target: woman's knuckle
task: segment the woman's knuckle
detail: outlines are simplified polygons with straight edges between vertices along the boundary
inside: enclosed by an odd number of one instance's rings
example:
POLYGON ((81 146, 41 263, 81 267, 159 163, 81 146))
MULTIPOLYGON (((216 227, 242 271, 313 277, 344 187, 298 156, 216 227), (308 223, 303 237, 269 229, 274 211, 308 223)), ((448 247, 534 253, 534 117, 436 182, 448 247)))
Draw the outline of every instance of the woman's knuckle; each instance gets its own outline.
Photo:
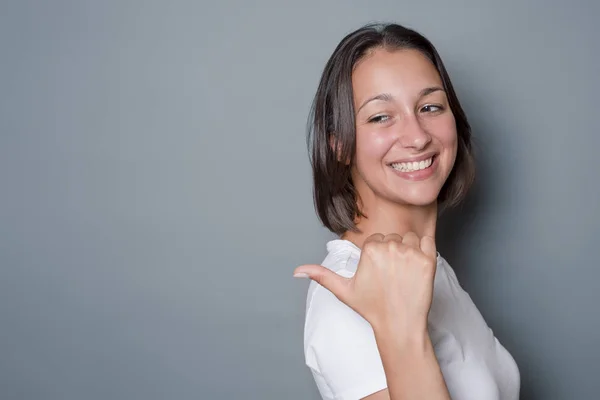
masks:
POLYGON ((371 258, 376 255, 379 251, 377 244, 378 243, 370 242, 365 244, 362 250, 363 253, 371 258))

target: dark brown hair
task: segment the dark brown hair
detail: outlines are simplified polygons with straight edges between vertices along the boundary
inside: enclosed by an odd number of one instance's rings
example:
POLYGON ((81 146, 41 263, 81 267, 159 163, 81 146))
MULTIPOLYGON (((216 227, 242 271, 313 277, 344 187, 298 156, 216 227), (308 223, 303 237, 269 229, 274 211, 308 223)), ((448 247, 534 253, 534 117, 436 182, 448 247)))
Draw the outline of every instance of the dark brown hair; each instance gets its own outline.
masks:
POLYGON ((356 140, 355 113, 353 104, 352 73, 355 66, 370 50, 378 47, 391 50, 402 49, 415 49, 424 54, 435 66, 440 76, 448 98, 450 108, 455 118, 458 138, 457 156, 453 169, 439 194, 438 201, 441 209, 458 205, 464 198, 473 181, 475 172, 471 141, 471 129, 451 83, 449 76, 435 47, 421 34, 397 24, 369 24, 347 35, 338 45, 325 66, 311 109, 307 137, 313 174, 313 191, 315 207, 320 220, 331 231, 339 235, 347 231, 356 231, 355 218, 363 216, 358 207, 358 196, 351 177, 351 167, 354 163, 356 140), (332 150, 332 142, 337 147, 338 155, 332 150), (349 164, 337 160, 350 160, 349 164))

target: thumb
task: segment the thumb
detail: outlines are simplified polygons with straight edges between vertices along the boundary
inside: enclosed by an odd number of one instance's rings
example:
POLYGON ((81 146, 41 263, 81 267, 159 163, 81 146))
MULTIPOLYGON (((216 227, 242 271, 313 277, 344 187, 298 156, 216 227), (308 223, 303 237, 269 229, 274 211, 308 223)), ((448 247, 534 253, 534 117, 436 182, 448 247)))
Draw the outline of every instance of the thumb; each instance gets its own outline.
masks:
POLYGON ((301 278, 308 278, 313 280, 330 291, 345 304, 349 294, 349 285, 350 279, 343 277, 320 265, 310 264, 297 267, 294 272, 294 277, 301 278))

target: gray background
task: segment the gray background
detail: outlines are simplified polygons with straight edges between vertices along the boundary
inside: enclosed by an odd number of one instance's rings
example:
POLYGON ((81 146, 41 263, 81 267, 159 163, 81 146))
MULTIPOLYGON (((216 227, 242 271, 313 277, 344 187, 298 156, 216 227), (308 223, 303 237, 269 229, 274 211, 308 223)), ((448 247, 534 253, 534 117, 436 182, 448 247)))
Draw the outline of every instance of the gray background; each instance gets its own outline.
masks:
POLYGON ((446 63, 473 126, 478 146, 479 181, 467 206, 443 218, 438 245, 496 333, 516 359, 522 372, 522 399, 597 399, 599 384, 598 246, 600 217, 598 172, 600 71, 598 1, 515 1, 270 1, 55 1, 1 1, 0 19, 0 399, 318 399, 318 395, 303 359, 302 332, 307 282, 292 280, 291 271, 298 264, 323 260, 325 241, 331 238, 314 217, 304 131, 307 113, 323 65, 343 35, 369 21, 396 21, 419 30, 435 43, 446 63))

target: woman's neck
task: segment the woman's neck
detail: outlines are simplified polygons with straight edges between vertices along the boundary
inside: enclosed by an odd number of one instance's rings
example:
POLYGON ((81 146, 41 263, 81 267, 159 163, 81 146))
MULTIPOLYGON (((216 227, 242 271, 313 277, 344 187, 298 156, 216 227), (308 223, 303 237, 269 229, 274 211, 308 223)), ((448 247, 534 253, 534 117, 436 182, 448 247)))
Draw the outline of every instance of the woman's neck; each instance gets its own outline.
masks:
POLYGON ((360 232, 346 231, 341 238, 352 242, 361 249, 367 237, 377 233, 385 235, 394 233, 402 236, 408 232, 415 232, 419 237, 428 236, 435 238, 437 218, 437 203, 426 206, 400 206, 396 204, 381 205, 364 211, 366 217, 359 218, 356 222, 356 226, 360 232))

